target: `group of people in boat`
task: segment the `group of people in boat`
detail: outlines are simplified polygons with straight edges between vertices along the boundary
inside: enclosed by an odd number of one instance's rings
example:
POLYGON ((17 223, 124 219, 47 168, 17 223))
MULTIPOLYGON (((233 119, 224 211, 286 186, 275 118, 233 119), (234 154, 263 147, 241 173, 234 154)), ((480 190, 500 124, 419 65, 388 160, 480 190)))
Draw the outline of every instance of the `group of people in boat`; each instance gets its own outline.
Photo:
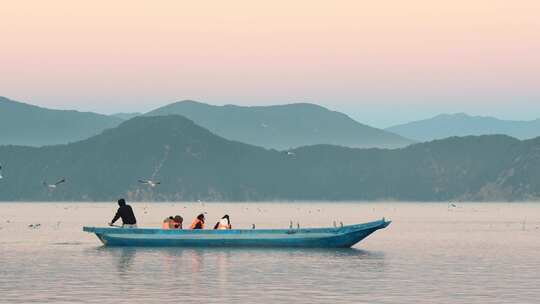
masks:
MULTIPOLYGON (((162 229, 183 229, 183 218, 179 215, 174 216, 170 216, 163 220, 162 225, 162 229)), ((231 229, 232 227, 229 215, 225 215, 215 224, 213 229, 231 229)), ((188 229, 205 229, 205 218, 204 214, 199 214, 194 220, 188 229)))
MULTIPOLYGON (((136 228, 137 224, 135 216, 133 210, 131 206, 127 205, 124 199, 119 199, 118 202, 119 207, 115 215, 109 225, 113 226, 115 222, 119 219, 121 219, 123 224, 122 227, 125 228, 136 228)), ((183 229, 183 218, 179 215, 174 216, 170 216, 163 220, 161 229, 183 229)), ((214 225, 213 229, 232 229, 229 215, 225 215, 214 225)), ((205 214, 199 214, 194 220, 188 229, 205 229, 205 214)))

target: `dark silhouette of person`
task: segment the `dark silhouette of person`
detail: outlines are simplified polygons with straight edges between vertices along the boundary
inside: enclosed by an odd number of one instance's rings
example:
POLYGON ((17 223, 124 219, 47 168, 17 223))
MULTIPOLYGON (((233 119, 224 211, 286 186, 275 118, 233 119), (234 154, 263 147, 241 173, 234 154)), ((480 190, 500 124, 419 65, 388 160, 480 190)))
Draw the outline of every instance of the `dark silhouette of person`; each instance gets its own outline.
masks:
POLYGON ((132 207, 126 204, 125 200, 122 198, 117 201, 119 202, 118 203, 119 207, 114 217, 110 223, 108 224, 111 226, 119 219, 121 218, 123 223, 122 227, 125 228, 137 228, 135 215, 134 214, 132 207))

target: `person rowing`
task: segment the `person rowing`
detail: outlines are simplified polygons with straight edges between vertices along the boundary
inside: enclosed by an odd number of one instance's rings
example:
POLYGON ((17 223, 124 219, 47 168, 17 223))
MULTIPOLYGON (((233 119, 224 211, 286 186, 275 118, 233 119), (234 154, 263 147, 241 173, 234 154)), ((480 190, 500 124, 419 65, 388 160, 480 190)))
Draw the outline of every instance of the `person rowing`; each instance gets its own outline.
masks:
POLYGON ((199 214, 195 220, 193 222, 190 227, 190 229, 204 229, 205 222, 205 218, 204 214, 199 214))
POLYGON ((116 221, 121 218, 123 223, 122 228, 137 228, 135 215, 134 214, 132 207, 126 204, 125 200, 122 198, 117 201, 119 202, 118 203, 119 207, 114 217, 110 223, 109 222, 109 226, 113 226, 116 221))
POLYGON ((232 229, 232 227, 230 223, 230 219, 228 215, 225 215, 215 224, 214 229, 222 229, 220 230, 232 229))

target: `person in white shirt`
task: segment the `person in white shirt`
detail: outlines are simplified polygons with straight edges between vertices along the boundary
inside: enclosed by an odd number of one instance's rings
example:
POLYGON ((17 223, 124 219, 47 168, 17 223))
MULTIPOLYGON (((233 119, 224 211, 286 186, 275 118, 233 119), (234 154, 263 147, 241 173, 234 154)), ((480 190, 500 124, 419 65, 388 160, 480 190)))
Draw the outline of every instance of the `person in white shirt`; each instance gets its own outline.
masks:
POLYGON ((225 215, 215 224, 214 229, 232 229, 232 227, 230 223, 230 219, 228 215, 225 215))

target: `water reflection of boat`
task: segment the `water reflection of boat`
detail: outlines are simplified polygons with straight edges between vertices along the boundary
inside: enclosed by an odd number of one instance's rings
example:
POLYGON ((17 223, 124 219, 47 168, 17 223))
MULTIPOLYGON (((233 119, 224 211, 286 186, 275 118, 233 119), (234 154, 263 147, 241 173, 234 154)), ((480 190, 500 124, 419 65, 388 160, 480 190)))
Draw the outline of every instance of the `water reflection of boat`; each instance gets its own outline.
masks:
POLYGON ((374 232, 387 227, 391 222, 384 219, 376 221, 360 224, 329 228, 276 229, 244 229, 222 230, 168 230, 149 228, 135 228, 83 227, 84 231, 96 234, 103 244, 109 246, 144 246, 205 247, 293 247, 316 248, 331 248, 350 247, 359 242, 374 232))

